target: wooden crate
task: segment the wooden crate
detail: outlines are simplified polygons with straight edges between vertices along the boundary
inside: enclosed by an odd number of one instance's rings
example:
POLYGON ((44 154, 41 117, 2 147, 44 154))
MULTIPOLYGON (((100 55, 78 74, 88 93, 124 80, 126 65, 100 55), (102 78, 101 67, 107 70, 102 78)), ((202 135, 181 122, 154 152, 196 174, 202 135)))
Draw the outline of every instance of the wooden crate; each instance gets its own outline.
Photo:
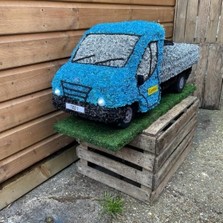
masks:
POLYGON ((152 124, 139 135, 128 145, 123 148, 118 152, 114 152, 83 142, 77 147, 77 155, 80 159, 78 163, 78 171, 83 174, 91 178, 145 202, 153 201, 157 198, 175 172, 185 159, 191 148, 192 139, 196 128, 198 105, 199 103, 196 97, 189 96, 152 124))

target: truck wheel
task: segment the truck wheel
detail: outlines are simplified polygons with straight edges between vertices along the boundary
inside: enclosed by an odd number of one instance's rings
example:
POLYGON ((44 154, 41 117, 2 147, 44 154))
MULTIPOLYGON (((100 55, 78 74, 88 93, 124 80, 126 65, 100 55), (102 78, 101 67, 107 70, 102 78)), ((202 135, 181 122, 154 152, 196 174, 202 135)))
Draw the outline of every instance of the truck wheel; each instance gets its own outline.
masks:
POLYGON ((177 80, 174 84, 173 88, 175 92, 179 93, 182 92, 183 88, 184 89, 186 83, 186 79, 185 75, 180 75, 177 79, 177 80))
POLYGON ((119 127, 122 128, 127 128, 130 124, 134 116, 134 111, 132 107, 130 106, 128 106, 125 108, 124 117, 118 124, 119 127))

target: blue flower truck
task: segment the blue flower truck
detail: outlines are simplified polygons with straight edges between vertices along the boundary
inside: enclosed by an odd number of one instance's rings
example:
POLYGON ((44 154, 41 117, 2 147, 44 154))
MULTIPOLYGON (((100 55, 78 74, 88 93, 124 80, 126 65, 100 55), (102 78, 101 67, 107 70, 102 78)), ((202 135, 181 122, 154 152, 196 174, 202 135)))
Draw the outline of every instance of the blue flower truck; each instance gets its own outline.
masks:
POLYGON ((177 92, 181 92, 190 73, 192 65, 198 61, 199 53, 199 47, 193 44, 173 43, 165 40, 165 31, 161 25, 155 22, 137 21, 126 21, 124 22, 108 23, 98 24, 87 30, 73 51, 69 61, 62 66, 57 72, 52 80, 53 102, 56 108, 87 119, 107 123, 112 123, 122 127, 127 127, 131 122, 136 112, 146 112, 154 107, 160 102, 161 96, 161 88, 168 86, 177 92))

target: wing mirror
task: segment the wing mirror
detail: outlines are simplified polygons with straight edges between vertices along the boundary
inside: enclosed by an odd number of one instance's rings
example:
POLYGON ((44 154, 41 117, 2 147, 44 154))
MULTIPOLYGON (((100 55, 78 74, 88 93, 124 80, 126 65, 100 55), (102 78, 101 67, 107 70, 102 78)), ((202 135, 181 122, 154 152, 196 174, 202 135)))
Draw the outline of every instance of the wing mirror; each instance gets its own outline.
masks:
POLYGON ((142 85, 144 82, 144 76, 142 75, 137 75, 137 82, 138 86, 142 85))

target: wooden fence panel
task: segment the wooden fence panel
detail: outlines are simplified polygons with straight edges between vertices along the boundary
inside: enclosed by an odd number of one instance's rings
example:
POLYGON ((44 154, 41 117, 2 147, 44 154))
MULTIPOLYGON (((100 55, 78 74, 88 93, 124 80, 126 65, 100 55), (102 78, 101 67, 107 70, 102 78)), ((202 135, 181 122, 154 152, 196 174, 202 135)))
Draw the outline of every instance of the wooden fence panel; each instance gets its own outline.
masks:
POLYGON ((54 153, 63 147, 75 141, 71 138, 59 135, 55 135, 55 136, 50 137, 32 146, 1 161, 0 162, 0 183, 1 183, 6 180, 25 169, 35 163, 54 153))
POLYGON ((151 0, 55 0, 53 1, 58 1, 75 2, 92 3, 108 3, 119 4, 138 5, 150 5, 167 6, 174 6, 175 4, 175 0, 155 0, 157 1, 151 0))
POLYGON ((0 3, 0 13, 2 18, 5 18, 0 21, 0 34, 12 34, 31 33, 55 31, 62 31, 82 29, 88 28, 97 23, 136 19, 142 19, 162 22, 173 22, 174 7, 148 6, 120 5, 109 4, 111 5, 103 4, 88 4, 72 3, 68 4, 59 2, 21 2, 17 1, 13 2, 6 2, 4 1, 0 3), (28 19, 32 17, 34 19, 28 19), (19 17, 19 19, 15 18, 19 17))
POLYGON ((205 79, 206 79, 204 87, 204 98, 203 103, 207 109, 219 109, 220 102, 221 98, 221 94, 215 93, 218 92, 222 92, 222 88, 223 64, 223 45, 211 44, 209 47, 209 52, 207 68, 207 74, 205 79), (214 89, 211 92, 210 89, 214 89))
POLYGON ((175 19, 174 40, 177 42, 186 42, 200 44, 200 60, 192 75, 196 75, 194 79, 197 86, 196 96, 198 96, 201 102, 202 108, 207 108, 216 109, 220 107, 220 101, 222 90, 222 77, 223 63, 220 51, 222 49, 223 39, 223 0, 190 0, 186 1, 182 0, 177 0, 177 9, 175 15, 175 19))
POLYGON ((54 134, 55 134, 55 132, 53 128, 53 124, 57 121, 61 119, 66 117, 66 115, 62 112, 58 112, 36 119, 28 123, 24 124, 0 134, 0 142, 1 140, 0 149, 0 160, 2 160, 28 147, 54 134))
POLYGON ((61 65, 66 62, 78 40, 79 40, 85 30, 96 23, 138 19, 160 21, 166 30, 166 38, 171 39, 173 35, 173 28, 175 0, 78 0, 26 1, 10 1, 0 1, 0 111, 0 183, 35 163, 65 146, 73 142, 73 139, 58 135, 54 132, 53 126, 56 121, 66 116, 64 113, 56 111, 52 104, 52 95, 50 87, 52 78, 61 65))
POLYGON ((69 31, 67 32, 62 32, 43 34, 21 35, 18 36, 0 37, 0 70, 10 68, 22 66, 32 64, 64 58, 70 56, 73 48, 82 35, 84 31, 69 31))
POLYGON ((55 111, 55 109, 52 104, 52 100, 51 91, 50 89, 48 90, 42 91, 16 99, 8 101, 4 103, 0 104, 0 121, 1 123, 0 128, 0 132, 19 125, 34 119, 51 112, 55 111))
POLYGON ((47 89, 51 86, 51 82, 52 78, 61 65, 65 63, 68 60, 64 59, 66 60, 61 60, 53 61, 36 65, 33 65, 20 68, 11 69, 4 71, 3 70, 0 74, 0 102, 6 101, 15 98, 19 97, 39 91, 47 89))

